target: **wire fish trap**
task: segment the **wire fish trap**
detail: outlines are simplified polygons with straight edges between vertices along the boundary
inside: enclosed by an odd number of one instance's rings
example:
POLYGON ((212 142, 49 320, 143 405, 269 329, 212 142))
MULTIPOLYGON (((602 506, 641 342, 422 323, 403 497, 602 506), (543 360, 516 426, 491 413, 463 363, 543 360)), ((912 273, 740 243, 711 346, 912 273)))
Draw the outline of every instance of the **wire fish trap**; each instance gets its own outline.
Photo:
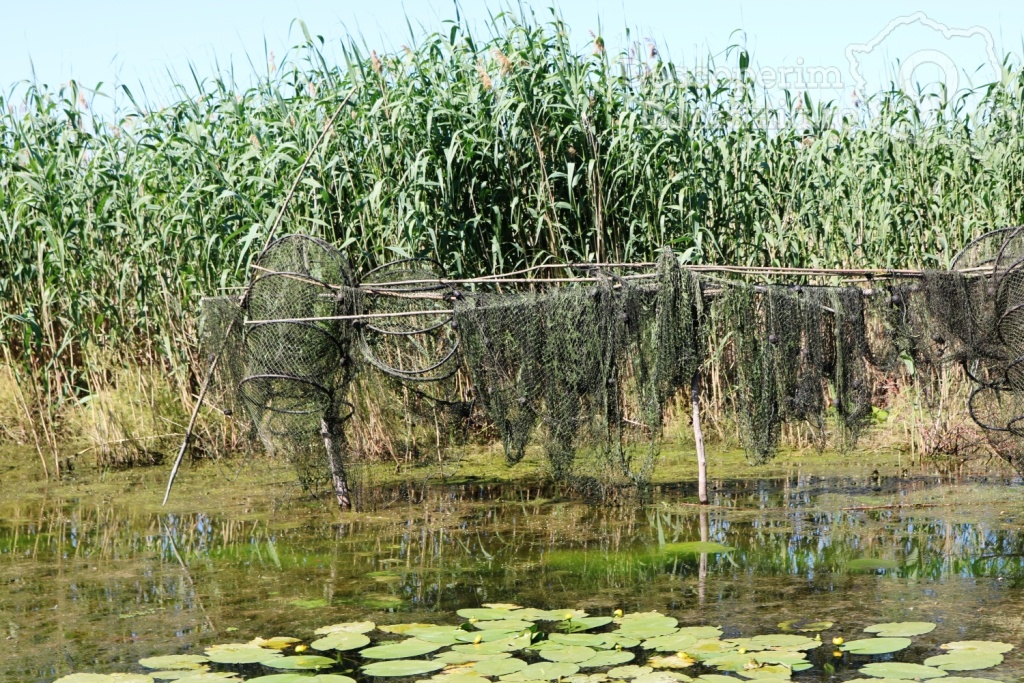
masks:
POLYGON ((328 243, 308 236, 288 235, 272 243, 254 266, 258 274, 252 281, 242 306, 247 319, 243 337, 244 373, 238 384, 238 396, 255 426, 256 432, 268 450, 289 456, 305 489, 315 492, 329 487, 339 491, 338 477, 345 478, 341 447, 342 425, 353 413, 345 398, 353 370, 351 355, 353 337, 352 328, 336 318, 354 313, 353 278, 344 256, 328 243))

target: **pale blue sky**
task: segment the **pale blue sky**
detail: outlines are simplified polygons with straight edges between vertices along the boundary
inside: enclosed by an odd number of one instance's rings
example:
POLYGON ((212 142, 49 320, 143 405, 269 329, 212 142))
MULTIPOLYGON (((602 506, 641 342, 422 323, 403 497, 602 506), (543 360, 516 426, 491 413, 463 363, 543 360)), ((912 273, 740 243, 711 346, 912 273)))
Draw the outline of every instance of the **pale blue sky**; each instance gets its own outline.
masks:
MULTIPOLYGON (((654 40, 661 51, 686 64, 745 39, 764 81, 787 82, 792 90, 815 89, 829 96, 848 97, 860 82, 871 92, 896 75, 893 66, 900 59, 919 81, 953 73, 960 83, 991 81, 997 69, 991 62, 1007 52, 1021 54, 1024 29, 1024 6, 991 0, 922 2, 876 1, 829 3, 807 1, 772 3, 732 0, 677 1, 659 0, 562 0, 556 4, 582 46, 598 25, 610 47, 623 44, 627 26, 638 36, 654 40)), ((101 82, 108 94, 116 83, 145 88, 151 101, 169 98, 170 71, 179 82, 188 79, 190 61, 203 76, 232 64, 243 81, 252 71, 247 54, 262 66, 265 45, 279 57, 302 37, 291 21, 301 17, 313 33, 325 36, 329 51, 349 33, 361 34, 369 45, 383 52, 409 42, 407 17, 417 31, 442 29, 441 22, 456 15, 453 2, 433 0, 184 0, 134 3, 75 0, 0 0, 0 86, 6 94, 18 82, 32 77, 33 64, 38 81, 54 87, 73 78, 89 88, 101 82)), ((463 15, 482 32, 489 11, 501 9, 502 2, 461 2, 463 15)), ((549 0, 522 0, 546 18, 549 0)))

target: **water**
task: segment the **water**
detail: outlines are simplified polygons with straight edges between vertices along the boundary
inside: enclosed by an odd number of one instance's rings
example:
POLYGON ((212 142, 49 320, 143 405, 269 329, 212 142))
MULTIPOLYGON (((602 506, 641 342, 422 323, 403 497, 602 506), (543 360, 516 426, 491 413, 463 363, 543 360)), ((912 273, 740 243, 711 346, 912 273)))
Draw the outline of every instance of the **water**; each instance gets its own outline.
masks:
MULTIPOLYGON (((900 656, 919 662, 941 642, 989 638, 1020 644, 1024 639, 1024 486, 1008 479, 949 481, 917 471, 897 478, 837 473, 824 477, 801 474, 771 479, 736 479, 717 482, 711 508, 693 507, 691 487, 661 487, 641 506, 630 500, 595 505, 562 498, 536 484, 435 486, 411 495, 393 490, 392 502, 362 514, 339 514, 324 503, 304 501, 287 487, 263 498, 234 501, 197 497, 176 512, 164 512, 114 488, 98 498, 65 486, 38 496, 7 493, 0 503, 0 633, 8 640, 0 665, 0 681, 48 681, 72 671, 137 671, 142 656, 202 651, 203 645, 288 634, 308 640, 315 627, 344 620, 453 622, 455 609, 507 601, 542 608, 581 607, 594 614, 655 609, 678 617, 683 624, 720 624, 728 637, 773 632, 787 619, 829 620, 850 640, 871 623, 905 620, 938 622, 936 631, 914 639, 916 647, 900 656), (735 548, 731 553, 697 555, 672 553, 670 544, 703 539, 735 548)), ((995 673, 999 679, 1018 681, 1024 670, 1018 650, 995 673)), ((818 669, 796 677, 820 680, 818 669)))

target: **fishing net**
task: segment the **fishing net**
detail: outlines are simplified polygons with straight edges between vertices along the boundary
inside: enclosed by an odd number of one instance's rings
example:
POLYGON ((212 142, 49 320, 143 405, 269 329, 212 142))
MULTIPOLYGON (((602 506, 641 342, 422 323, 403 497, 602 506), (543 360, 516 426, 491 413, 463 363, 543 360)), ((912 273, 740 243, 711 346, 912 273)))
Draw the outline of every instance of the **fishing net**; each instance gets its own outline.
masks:
POLYGON ((404 258, 367 272, 357 284, 341 253, 320 239, 293 235, 274 242, 262 256, 243 302, 223 297, 204 299, 200 342, 207 358, 219 357, 209 392, 227 414, 245 413, 266 448, 289 456, 304 487, 313 491, 348 485, 354 468, 384 457, 409 461, 435 453, 440 465, 445 451, 462 442, 481 413, 500 437, 509 466, 520 462, 532 447, 543 453, 553 478, 581 489, 602 493, 612 486, 649 483, 659 448, 666 408, 691 381, 712 348, 736 412, 741 444, 750 462, 763 463, 776 454, 783 423, 803 422, 823 444, 828 423, 835 423, 840 447, 851 448, 872 415, 873 380, 897 374, 919 378, 958 363, 975 383, 968 407, 998 453, 1020 469, 1024 463, 1018 444, 1024 428, 1024 230, 1006 228, 970 244, 947 271, 927 271, 912 281, 881 279, 862 287, 783 284, 707 277, 681 267, 674 253, 665 250, 654 269, 639 273, 624 267, 579 267, 569 282, 533 280, 523 289, 508 279, 452 285, 434 261, 404 258), (387 442, 387 454, 370 454, 365 444, 387 442), (341 427, 355 413, 354 430, 341 427), (359 391, 349 391, 357 373, 359 391))
POLYGON ((482 406, 499 431, 509 464, 519 462, 537 429, 553 477, 581 487, 648 482, 657 454, 665 405, 691 378, 702 355, 698 346, 697 319, 702 299, 697 278, 679 267, 674 255, 668 252, 660 259, 655 279, 632 279, 594 268, 584 282, 537 292, 476 294, 457 304, 455 314, 467 368, 482 406))

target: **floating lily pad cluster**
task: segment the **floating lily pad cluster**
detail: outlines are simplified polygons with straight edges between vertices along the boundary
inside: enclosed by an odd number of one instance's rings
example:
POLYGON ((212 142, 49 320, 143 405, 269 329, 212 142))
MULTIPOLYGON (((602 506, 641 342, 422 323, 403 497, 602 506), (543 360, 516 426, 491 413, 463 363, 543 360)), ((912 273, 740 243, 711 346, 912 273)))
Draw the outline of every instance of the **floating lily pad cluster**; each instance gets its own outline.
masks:
MULTIPOLYGON (((790 621, 779 624, 780 633, 726 639, 717 625, 680 626, 676 618, 655 611, 594 617, 579 609, 544 610, 509 604, 489 604, 458 611, 459 625, 412 623, 379 626, 369 621, 340 623, 319 628, 308 645, 296 638, 282 637, 213 645, 202 655, 172 655, 139 660, 148 673, 99 674, 79 673, 60 678, 56 683, 125 683, 241 681, 264 683, 356 683, 356 678, 412 678, 418 683, 679 683, 790 683, 794 674, 814 667, 807 654, 823 645, 821 633, 834 625, 824 621, 790 621)), ((990 679, 956 676, 949 673, 987 669, 1001 663, 1011 644, 974 640, 941 644, 941 652, 918 663, 867 660, 851 683, 905 683, 942 678, 941 683, 991 683, 990 679)), ((867 637, 844 642, 839 636, 832 639, 835 657, 888 655, 910 647, 912 637, 929 633, 936 627, 932 622, 896 622, 868 626, 867 637)))

